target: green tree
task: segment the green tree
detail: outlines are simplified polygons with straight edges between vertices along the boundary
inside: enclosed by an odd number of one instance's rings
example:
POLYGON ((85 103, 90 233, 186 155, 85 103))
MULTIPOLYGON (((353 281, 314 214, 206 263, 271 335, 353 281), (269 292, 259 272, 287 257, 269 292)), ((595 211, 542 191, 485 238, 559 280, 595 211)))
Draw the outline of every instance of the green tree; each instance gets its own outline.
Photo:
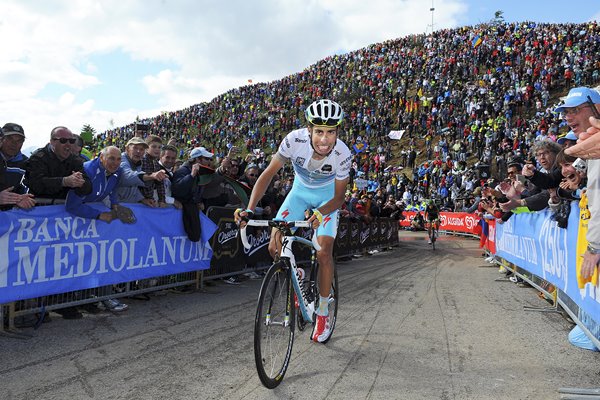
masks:
POLYGON ((497 24, 502 24, 505 22, 502 10, 497 10, 494 14, 494 18, 492 21, 492 23, 497 24))
POLYGON ((80 135, 86 144, 89 144, 93 142, 94 137, 96 133, 96 131, 91 125, 87 124, 85 124, 81 130, 80 135))

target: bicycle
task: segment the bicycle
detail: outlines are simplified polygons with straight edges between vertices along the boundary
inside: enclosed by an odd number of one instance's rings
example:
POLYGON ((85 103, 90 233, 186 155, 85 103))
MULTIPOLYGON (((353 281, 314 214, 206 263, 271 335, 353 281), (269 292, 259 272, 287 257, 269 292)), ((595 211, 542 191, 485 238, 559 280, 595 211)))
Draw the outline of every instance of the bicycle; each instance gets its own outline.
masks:
POLYGON ((428 234, 432 247, 433 250, 435 250, 435 243, 437 239, 438 233, 438 221, 439 220, 435 219, 431 221, 429 221, 430 227, 428 234))
MULTIPOLYGON (((247 226, 269 227, 279 229, 283 234, 279 259, 273 262, 262 281, 256 312, 254 327, 254 352, 257 371, 262 384, 271 390, 281 383, 289 365, 295 334, 296 323, 298 323, 298 330, 303 331, 308 323, 314 324, 319 297, 318 274, 318 264, 315 253, 320 249, 315 233, 311 240, 294 235, 292 228, 311 228, 311 222, 304 221, 249 220, 246 226, 240 230, 243 247, 250 248, 245 231, 247 226), (307 246, 311 249, 310 275, 308 279, 303 279, 297 266, 292 246, 294 242, 307 246)), ((338 281, 337 270, 334 269, 334 277, 329 298, 330 335, 323 343, 328 342, 334 330, 338 308, 338 281)))

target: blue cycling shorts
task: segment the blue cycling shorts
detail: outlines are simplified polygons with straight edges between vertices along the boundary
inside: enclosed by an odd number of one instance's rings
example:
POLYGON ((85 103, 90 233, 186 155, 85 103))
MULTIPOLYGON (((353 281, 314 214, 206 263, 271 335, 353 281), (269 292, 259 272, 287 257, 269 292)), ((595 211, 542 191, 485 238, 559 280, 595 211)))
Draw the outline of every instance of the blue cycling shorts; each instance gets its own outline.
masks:
MULTIPOLYGON (((308 188, 304 186, 296 179, 290 191, 284 201, 277 214, 276 219, 290 221, 305 220, 305 211, 308 209, 313 209, 321 206, 333 198, 335 191, 335 181, 330 185, 317 188, 308 188)), ((338 224, 339 214, 338 210, 323 216, 323 221, 317 229, 316 236, 327 236, 336 237, 338 224)))

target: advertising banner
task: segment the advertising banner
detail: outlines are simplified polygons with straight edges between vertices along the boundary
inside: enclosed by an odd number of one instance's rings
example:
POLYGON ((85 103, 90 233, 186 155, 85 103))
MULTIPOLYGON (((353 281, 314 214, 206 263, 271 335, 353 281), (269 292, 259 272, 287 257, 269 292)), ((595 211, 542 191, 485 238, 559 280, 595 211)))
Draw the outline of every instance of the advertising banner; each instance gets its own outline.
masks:
POLYGON ((572 202, 568 225, 566 229, 558 227, 549 210, 532 213, 525 213, 513 215, 509 220, 502 224, 496 224, 495 236, 496 254, 501 257, 538 276, 552 284, 562 291, 582 309, 589 318, 593 319, 596 323, 600 322, 600 290, 592 282, 581 279, 577 266, 577 258, 582 256, 577 250, 580 211, 577 202, 572 202))
MULTIPOLYGON (((160 276, 209 268, 212 250, 208 242, 217 227, 201 212, 202 236, 200 242, 191 242, 184 231, 181 211, 173 208, 149 208, 143 205, 127 204, 138 218, 134 224, 125 224, 116 219, 110 223, 78 217, 66 212, 64 205, 37 207, 30 210, 13 210, 0 212, 0 304, 20 300, 160 276), (152 214, 152 218, 147 218, 148 213, 152 214)), ((102 210, 107 210, 102 205, 88 204, 102 210)))

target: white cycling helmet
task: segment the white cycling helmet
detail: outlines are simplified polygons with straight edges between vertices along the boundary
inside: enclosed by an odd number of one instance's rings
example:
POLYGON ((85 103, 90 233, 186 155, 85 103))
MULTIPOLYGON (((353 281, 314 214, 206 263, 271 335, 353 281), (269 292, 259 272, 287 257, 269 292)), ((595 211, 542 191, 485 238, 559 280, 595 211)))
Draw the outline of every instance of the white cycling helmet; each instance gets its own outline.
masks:
POLYGON ((309 105, 305 111, 305 115, 308 122, 313 125, 320 126, 336 127, 340 125, 343 119, 344 113, 341 106, 336 102, 326 99, 318 100, 309 105))

